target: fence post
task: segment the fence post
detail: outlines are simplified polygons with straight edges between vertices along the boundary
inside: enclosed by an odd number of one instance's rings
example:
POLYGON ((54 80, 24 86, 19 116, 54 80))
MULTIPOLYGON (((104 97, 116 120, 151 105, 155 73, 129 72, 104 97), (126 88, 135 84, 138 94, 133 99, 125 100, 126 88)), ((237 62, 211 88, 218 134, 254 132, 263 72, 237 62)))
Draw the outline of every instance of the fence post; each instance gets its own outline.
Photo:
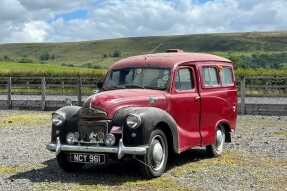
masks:
POLYGON ((241 114, 245 114, 245 104, 246 88, 246 78, 244 77, 243 76, 240 82, 240 98, 241 96, 240 108, 241 114))
POLYGON ((42 77, 41 80, 41 110, 42 110, 44 111, 46 107, 46 81, 45 77, 42 77))
POLYGON ((7 97, 8 109, 12 109, 12 95, 11 97, 12 91, 12 77, 9 77, 7 83, 7 90, 8 88, 7 97))
POLYGON ((82 80, 80 76, 78 78, 78 105, 81 106, 82 100, 82 90, 81 92, 82 84, 82 80))

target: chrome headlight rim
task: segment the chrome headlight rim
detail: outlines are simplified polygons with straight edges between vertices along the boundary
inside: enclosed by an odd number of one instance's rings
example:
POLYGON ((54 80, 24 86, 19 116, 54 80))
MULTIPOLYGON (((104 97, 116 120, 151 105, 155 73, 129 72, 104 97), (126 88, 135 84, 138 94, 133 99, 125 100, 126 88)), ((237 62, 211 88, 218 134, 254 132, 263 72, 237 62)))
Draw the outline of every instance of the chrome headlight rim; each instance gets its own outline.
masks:
POLYGON ((55 111, 52 115, 52 123, 54 126, 59 127, 63 125, 66 119, 66 114, 64 112, 58 111, 56 113, 55 111))
POLYGON ((129 128, 133 129, 137 129, 141 124, 142 123, 142 119, 140 115, 134 114, 129 114, 126 118, 126 124, 129 128))

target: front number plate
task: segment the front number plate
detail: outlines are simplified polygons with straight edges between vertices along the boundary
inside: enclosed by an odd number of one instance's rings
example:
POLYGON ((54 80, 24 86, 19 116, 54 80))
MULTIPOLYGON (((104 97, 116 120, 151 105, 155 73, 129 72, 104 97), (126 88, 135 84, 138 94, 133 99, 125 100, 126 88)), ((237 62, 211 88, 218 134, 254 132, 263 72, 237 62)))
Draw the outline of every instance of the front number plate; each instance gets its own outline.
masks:
POLYGON ((104 154, 98 154, 82 153, 71 153, 70 156, 70 162, 80 163, 95 164, 105 164, 106 161, 105 156, 104 154))

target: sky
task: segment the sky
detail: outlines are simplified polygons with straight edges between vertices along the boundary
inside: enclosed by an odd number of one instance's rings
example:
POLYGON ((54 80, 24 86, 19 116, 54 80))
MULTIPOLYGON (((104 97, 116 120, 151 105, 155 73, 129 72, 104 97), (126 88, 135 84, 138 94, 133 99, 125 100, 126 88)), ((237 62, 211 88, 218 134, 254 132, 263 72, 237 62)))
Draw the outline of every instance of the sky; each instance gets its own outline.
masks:
POLYGON ((0 43, 45 42, 57 42, 78 41, 93 40, 140 36, 182 35, 183 34, 213 33, 267 31, 287 31, 287 0, 0 0, 0 43))

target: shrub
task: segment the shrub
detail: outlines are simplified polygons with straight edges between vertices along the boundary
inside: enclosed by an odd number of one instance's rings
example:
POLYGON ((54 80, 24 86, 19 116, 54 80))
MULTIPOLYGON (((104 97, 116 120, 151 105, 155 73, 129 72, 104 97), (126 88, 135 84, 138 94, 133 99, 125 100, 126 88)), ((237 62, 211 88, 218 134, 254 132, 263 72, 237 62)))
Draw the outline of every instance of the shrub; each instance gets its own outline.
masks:
POLYGON ((48 52, 45 52, 41 54, 40 57, 41 62, 42 61, 46 61, 50 59, 50 56, 48 52))
POLYGON ((120 57, 121 56, 121 52, 117 50, 116 50, 112 52, 111 57, 120 57))

